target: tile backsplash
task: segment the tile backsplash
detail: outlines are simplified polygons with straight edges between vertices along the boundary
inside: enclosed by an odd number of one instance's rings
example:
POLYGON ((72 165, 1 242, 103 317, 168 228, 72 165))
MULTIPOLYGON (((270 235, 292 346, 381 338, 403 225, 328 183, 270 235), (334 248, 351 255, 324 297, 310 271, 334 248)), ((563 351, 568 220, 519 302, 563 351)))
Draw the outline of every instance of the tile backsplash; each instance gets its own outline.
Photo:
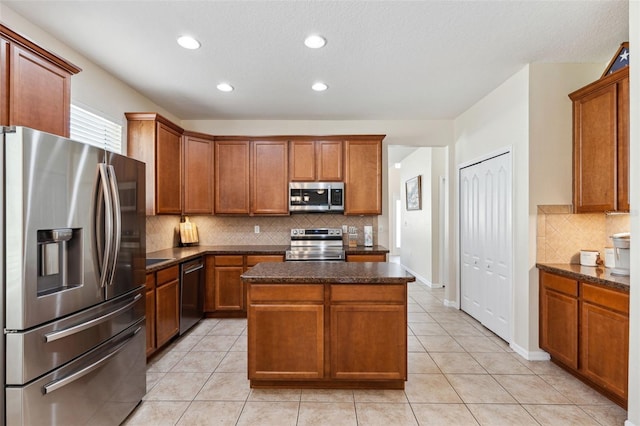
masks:
POLYGON ((629 214, 608 214, 600 213, 572 214, 571 206, 538 206, 537 217, 537 262, 554 263, 579 263, 579 253, 581 249, 588 249, 599 250, 601 259, 604 259, 604 247, 612 247, 612 242, 609 236, 615 233, 630 231, 629 214))
MULTIPOLYGON (((303 228, 326 227, 339 228, 343 225, 354 226, 358 229, 358 245, 364 244, 363 226, 372 224, 374 231, 374 244, 376 244, 377 216, 346 216, 338 214, 294 214, 290 216, 274 217, 240 217, 206 216, 189 216, 190 221, 197 225, 200 245, 288 245, 290 241, 290 229, 295 228, 303 228), (261 232, 255 233, 254 226, 259 226, 261 232)), ((151 252, 177 246, 179 241, 178 236, 178 228, 181 216, 171 216, 159 215, 157 216, 148 216, 146 222, 146 251, 151 252)))

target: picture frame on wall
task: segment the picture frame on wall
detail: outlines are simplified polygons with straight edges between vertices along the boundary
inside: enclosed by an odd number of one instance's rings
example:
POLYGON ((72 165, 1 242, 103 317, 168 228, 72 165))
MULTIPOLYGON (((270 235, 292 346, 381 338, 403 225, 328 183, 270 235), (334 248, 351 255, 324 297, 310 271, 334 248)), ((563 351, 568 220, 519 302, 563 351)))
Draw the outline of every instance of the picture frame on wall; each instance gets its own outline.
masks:
POLYGON ((421 175, 419 175, 406 181, 405 185, 406 189, 406 207, 407 211, 416 210, 421 210, 422 206, 421 199, 421 175))

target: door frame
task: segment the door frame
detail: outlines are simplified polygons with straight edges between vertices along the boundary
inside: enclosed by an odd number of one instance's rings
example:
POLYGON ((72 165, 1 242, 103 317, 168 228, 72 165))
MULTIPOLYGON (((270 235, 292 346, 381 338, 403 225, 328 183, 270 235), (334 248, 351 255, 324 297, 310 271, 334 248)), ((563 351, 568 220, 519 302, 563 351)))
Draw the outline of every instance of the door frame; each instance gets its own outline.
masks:
POLYGON ((509 145, 479 156, 471 160, 461 163, 456 166, 456 204, 454 222, 455 220, 455 231, 456 235, 454 240, 456 245, 455 249, 456 275, 456 293, 457 297, 455 302, 449 302, 447 306, 451 306, 461 310, 461 303, 462 299, 461 288, 461 274, 462 270, 461 255, 461 233, 460 210, 460 196, 461 192, 460 179, 460 174, 462 169, 472 166, 502 155, 507 154, 511 154, 511 222, 512 224, 509 237, 512 250, 512 255, 510 260, 511 274, 510 317, 510 337, 513 338, 514 328, 514 308, 515 304, 514 297, 515 292, 513 286, 514 257, 513 254, 514 240, 513 242, 514 205, 513 205, 515 198, 513 193, 514 189, 514 173, 513 169, 514 165, 514 151, 513 146, 509 145))

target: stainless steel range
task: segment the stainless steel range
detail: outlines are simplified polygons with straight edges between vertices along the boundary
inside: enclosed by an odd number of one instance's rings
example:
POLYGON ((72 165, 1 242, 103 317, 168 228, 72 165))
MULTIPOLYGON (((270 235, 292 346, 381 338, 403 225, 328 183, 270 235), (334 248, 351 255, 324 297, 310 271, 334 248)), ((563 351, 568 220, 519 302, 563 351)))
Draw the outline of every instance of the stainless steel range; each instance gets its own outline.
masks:
POLYGON ((345 254, 343 246, 343 236, 342 229, 338 228, 312 228, 310 229, 291 229, 291 245, 290 249, 286 251, 286 261, 345 261, 345 254))

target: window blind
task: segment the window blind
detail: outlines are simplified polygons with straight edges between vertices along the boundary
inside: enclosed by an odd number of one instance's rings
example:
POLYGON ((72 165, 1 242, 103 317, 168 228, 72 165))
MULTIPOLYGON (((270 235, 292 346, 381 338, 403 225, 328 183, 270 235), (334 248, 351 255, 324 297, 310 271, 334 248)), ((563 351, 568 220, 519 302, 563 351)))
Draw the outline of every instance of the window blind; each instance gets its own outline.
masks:
POLYGON ((80 107, 76 105, 71 105, 70 118, 70 135, 71 139, 82 142, 120 154, 122 153, 122 126, 80 107))

